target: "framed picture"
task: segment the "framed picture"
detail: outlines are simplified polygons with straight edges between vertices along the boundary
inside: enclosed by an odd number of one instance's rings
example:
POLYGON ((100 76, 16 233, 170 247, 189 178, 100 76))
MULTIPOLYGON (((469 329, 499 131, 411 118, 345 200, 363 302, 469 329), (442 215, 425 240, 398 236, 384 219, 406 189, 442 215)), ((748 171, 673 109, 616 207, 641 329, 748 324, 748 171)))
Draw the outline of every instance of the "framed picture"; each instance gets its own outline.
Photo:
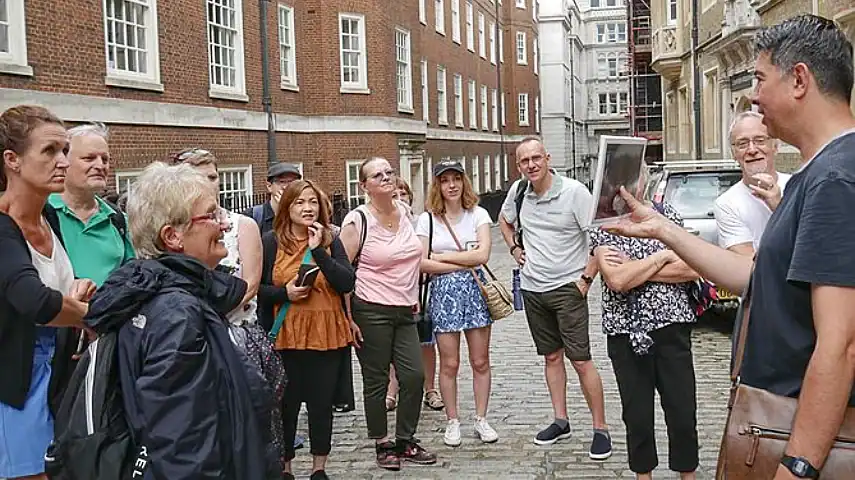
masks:
POLYGON ((629 193, 636 195, 640 195, 639 191, 643 191, 644 185, 639 185, 644 167, 644 157, 648 139, 636 137, 612 136, 600 136, 598 163, 593 183, 593 202, 590 214, 591 224, 600 224, 616 220, 629 214, 626 204, 619 194, 619 187, 624 186, 629 193))

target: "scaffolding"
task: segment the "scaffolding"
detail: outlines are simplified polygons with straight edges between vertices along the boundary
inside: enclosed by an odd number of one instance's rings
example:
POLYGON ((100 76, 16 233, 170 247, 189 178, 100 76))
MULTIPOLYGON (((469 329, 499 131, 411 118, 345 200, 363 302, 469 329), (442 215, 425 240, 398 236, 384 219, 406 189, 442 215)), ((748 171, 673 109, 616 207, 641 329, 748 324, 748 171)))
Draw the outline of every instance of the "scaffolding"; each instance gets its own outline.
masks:
POLYGON ((648 0, 631 0, 627 2, 628 28, 628 59, 627 64, 629 84, 629 97, 628 114, 632 135, 647 138, 649 142, 647 150, 647 162, 662 161, 663 118, 661 85, 660 76, 650 66, 652 58, 650 11, 648 0))

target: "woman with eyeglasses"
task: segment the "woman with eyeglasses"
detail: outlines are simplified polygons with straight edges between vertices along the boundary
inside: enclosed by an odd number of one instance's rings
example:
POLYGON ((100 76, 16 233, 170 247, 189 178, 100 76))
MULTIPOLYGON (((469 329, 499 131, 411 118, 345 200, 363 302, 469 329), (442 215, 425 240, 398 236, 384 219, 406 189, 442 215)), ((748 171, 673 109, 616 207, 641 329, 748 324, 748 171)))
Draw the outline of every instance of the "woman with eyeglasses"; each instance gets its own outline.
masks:
POLYGON ((353 289, 354 274, 343 245, 331 232, 327 196, 309 180, 294 180, 283 190, 273 229, 263 236, 263 256, 262 287, 259 294, 261 317, 265 324, 272 324, 271 336, 275 338, 275 348, 281 355, 289 381, 286 387, 282 406, 286 448, 285 480, 294 479, 291 462, 295 456, 293 445, 301 404, 306 402, 308 413, 310 451, 313 456, 311 480, 326 480, 325 466, 332 447, 333 408, 342 360, 353 340, 353 332, 343 309, 342 296, 353 289))
POLYGON ((357 352, 362 369, 364 404, 369 437, 375 440, 376 462, 380 468, 399 471, 402 460, 418 464, 434 464, 437 457, 419 445, 414 438, 420 415, 424 378, 418 333, 413 315, 418 301, 418 286, 422 246, 407 215, 407 206, 393 199, 396 192, 396 175, 388 161, 381 158, 371 158, 361 164, 359 170, 360 186, 370 198, 369 203, 349 213, 343 221, 341 237, 351 261, 357 260, 355 291, 351 301, 351 311, 359 344, 357 352), (385 402, 391 362, 394 366, 400 388, 395 437, 389 437, 387 429, 387 411, 385 402), (364 225, 367 236, 361 238, 364 225))

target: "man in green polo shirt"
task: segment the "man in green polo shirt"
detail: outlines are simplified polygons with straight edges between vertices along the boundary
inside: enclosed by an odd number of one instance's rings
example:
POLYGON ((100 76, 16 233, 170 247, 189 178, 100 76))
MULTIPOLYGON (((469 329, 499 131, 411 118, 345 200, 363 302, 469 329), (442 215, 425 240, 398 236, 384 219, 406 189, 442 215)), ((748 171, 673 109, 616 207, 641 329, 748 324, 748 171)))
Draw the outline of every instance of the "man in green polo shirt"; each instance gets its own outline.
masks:
POLYGON ((70 146, 68 157, 70 165, 66 172, 65 191, 61 194, 52 194, 48 202, 56 211, 64 244, 72 264, 76 277, 92 279, 99 287, 114 269, 136 256, 128 235, 124 215, 97 195, 106 190, 110 164, 110 155, 107 141, 109 132, 103 124, 84 124, 68 130, 70 146))

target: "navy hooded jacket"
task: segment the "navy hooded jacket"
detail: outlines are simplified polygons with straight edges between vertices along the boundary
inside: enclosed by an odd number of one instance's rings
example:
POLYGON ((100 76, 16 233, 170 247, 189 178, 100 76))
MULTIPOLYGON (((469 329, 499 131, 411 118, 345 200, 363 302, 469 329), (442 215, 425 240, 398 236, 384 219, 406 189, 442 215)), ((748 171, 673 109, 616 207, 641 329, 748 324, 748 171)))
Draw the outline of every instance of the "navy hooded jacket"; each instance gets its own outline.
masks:
POLYGON ((85 323, 100 334, 118 330, 117 358, 126 417, 135 442, 147 447, 149 461, 145 479, 191 480, 214 479, 257 480, 280 478, 275 457, 269 456, 269 410, 271 399, 261 376, 241 351, 233 346, 223 316, 239 304, 246 290, 246 282, 229 274, 212 270, 188 256, 168 254, 157 259, 132 261, 113 272, 91 301, 85 323))

